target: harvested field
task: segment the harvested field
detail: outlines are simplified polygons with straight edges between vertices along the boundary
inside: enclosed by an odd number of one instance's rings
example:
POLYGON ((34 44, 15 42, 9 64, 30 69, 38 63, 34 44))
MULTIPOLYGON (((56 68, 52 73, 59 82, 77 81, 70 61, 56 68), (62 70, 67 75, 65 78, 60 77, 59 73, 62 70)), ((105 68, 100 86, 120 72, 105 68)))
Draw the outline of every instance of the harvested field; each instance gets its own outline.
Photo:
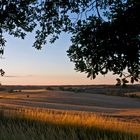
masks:
POLYGON ((115 96, 110 96, 102 94, 96 94, 95 91, 92 93, 82 92, 74 93, 76 92, 64 91, 52 90, 48 90, 41 88, 43 89, 24 89, 19 92, 18 90, 14 91, 15 92, 10 93, 6 91, 1 91, 0 94, 0 106, 6 106, 10 108, 35 108, 52 109, 65 110, 84 111, 100 113, 108 115, 119 118, 125 120, 135 121, 140 122, 140 99, 138 98, 134 98, 115 96))

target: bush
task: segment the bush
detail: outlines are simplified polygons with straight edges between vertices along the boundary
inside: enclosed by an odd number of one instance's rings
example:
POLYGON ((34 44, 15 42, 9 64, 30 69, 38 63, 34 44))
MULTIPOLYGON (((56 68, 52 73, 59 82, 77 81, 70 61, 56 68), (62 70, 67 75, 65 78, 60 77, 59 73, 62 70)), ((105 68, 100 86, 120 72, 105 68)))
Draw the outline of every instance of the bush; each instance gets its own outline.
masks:
POLYGON ((60 85, 59 90, 64 91, 65 89, 65 88, 61 86, 60 85))
POLYGON ((139 96, 135 94, 129 94, 128 97, 135 98, 140 98, 140 96, 139 96))
POLYGON ((7 92, 12 93, 15 91, 12 89, 11 89, 7 92))
POLYGON ((46 90, 55 90, 51 87, 46 87, 46 90))
POLYGON ((5 91, 6 89, 2 87, 0 87, 0 91, 5 91))

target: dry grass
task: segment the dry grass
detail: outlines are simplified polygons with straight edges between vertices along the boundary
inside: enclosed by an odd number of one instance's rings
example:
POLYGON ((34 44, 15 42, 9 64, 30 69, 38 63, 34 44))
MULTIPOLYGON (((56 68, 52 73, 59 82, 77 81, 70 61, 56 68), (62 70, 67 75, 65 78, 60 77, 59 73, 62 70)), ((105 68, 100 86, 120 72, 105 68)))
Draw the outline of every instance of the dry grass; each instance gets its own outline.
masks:
MULTIPOLYGON (((11 106, 5 104, 1 107, 0 116, 0 140, 56 140, 140 140, 140 124, 128 121, 121 121, 117 119, 113 118, 109 116, 104 116, 104 114, 86 112, 74 111, 64 111, 48 109, 38 108, 33 107, 21 106, 20 105, 17 109, 17 105, 14 107, 13 103, 11 106)), ((23 98, 26 94, 17 94, 14 93, 10 94, 3 94, 5 100, 11 100, 11 98, 19 98, 19 96, 23 98)), ((39 95, 43 98, 45 94, 36 94, 36 93, 31 96, 35 96, 39 97, 39 95)), ((127 112, 126 115, 131 113, 127 112)))
POLYGON ((123 95, 129 97, 134 98, 140 98, 140 92, 133 92, 131 93, 130 91, 129 93, 126 93, 123 95))
POLYGON ((70 125, 89 128, 96 127, 101 128, 105 130, 120 131, 120 132, 136 134, 140 134, 140 124, 132 122, 121 121, 117 119, 107 116, 106 117, 101 114, 89 113, 85 112, 67 111, 51 110, 47 110, 38 108, 34 109, 27 109, 23 108, 25 109, 11 110, 3 110, 3 114, 4 116, 17 117, 32 120, 50 123, 58 125, 70 125))
MULTIPOLYGON (((0 140, 60 140, 140 140, 140 123, 136 122, 132 122, 128 119, 119 119, 111 117, 111 115, 122 116, 131 116, 131 117, 135 116, 139 117, 138 110, 139 112, 139 108, 125 109, 120 110, 120 112, 113 112, 105 114, 97 113, 86 112, 78 111, 66 111, 51 109, 50 110, 45 108, 39 107, 39 103, 46 103, 46 101, 49 106, 49 102, 56 101, 57 105, 62 102, 64 107, 68 101, 72 101, 71 106, 72 102, 76 107, 76 103, 82 104, 84 107, 83 100, 87 104, 91 99, 95 99, 96 96, 89 94, 85 94, 81 93, 80 95, 76 93, 77 94, 71 93, 57 92, 38 90, 34 92, 34 90, 26 90, 19 93, 1 93, 0 95, 1 101, 0 105, 4 105, 0 109, 0 140), (30 106, 26 106, 27 102, 32 103, 30 106), (30 98, 25 97, 30 94, 30 98)), ((127 101, 132 100, 127 98, 126 103, 128 103, 127 101)), ((117 97, 111 97, 116 100, 117 97)), ((106 111, 110 108, 106 107, 106 111)), ((119 103, 115 105, 118 107, 119 103)), ((104 95, 98 95, 102 97, 104 95)), ((134 99, 132 103, 135 103, 134 99)))
MULTIPOLYGON (((139 140, 140 137, 139 134, 125 132, 119 129, 111 129, 99 126, 94 125, 90 126, 85 126, 77 124, 71 124, 72 120, 68 123, 69 122, 63 120, 63 123, 57 122, 54 123, 50 122, 38 121, 34 118, 30 118, 30 119, 18 117, 16 116, 17 117, 10 118, 4 117, 0 117, 0 129, 1 127, 0 136, 0 140, 48 140, 139 140)), ((77 116, 74 120, 75 121, 77 120, 77 116)), ((78 119, 79 121, 79 116, 78 119)))

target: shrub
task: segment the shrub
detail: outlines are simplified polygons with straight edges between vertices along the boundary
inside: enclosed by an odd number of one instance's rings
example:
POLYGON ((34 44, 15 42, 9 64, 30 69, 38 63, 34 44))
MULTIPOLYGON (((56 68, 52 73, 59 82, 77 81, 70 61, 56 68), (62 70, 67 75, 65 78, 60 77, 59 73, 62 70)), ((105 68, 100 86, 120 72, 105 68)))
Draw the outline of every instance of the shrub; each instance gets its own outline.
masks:
POLYGON ((46 90, 55 90, 51 87, 46 87, 46 90))

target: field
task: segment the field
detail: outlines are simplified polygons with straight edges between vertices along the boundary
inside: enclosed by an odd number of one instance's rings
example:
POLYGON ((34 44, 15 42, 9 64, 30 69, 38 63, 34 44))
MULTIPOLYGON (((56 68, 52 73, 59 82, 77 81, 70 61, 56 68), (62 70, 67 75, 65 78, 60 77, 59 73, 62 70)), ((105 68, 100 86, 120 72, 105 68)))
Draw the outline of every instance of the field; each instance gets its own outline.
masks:
POLYGON ((129 86, 124 88, 120 87, 108 86, 51 86, 47 87, 43 86, 6 86, 2 88, 6 90, 0 91, 0 140, 47 140, 45 139, 54 140, 56 139, 61 140, 126 140, 140 140, 140 100, 139 96, 140 88, 137 84, 136 86, 129 86))

